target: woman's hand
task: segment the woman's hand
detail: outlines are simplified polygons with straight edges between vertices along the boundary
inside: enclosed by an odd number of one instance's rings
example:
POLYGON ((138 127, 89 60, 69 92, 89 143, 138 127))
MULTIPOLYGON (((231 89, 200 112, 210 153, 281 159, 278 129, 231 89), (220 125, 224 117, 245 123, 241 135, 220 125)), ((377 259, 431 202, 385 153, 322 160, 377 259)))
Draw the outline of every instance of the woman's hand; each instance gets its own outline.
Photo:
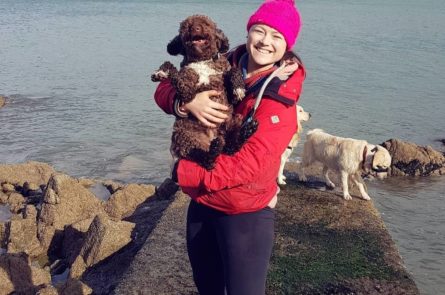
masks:
POLYGON ((197 93, 192 101, 182 106, 181 108, 188 112, 192 113, 201 123, 208 127, 213 128, 218 126, 216 124, 222 123, 227 119, 228 115, 222 112, 229 110, 228 106, 223 105, 219 103, 215 102, 210 99, 211 96, 217 96, 221 94, 219 91, 213 90, 197 93))

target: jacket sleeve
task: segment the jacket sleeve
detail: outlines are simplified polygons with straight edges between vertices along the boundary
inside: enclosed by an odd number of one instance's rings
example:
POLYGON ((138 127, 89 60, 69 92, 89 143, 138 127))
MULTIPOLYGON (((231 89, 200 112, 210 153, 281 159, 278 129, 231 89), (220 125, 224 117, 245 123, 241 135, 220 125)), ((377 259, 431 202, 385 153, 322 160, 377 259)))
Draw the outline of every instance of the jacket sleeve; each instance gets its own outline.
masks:
POLYGON ((254 116, 259 122, 258 129, 248 140, 243 146, 240 151, 231 156, 222 154, 217 159, 214 169, 208 171, 192 161, 184 160, 180 160, 177 171, 179 184, 185 193, 189 190, 202 189, 209 192, 218 191, 222 189, 234 187, 242 184, 246 184, 254 182, 264 170, 269 168, 271 164, 279 158, 287 146, 293 135, 296 131, 296 117, 295 104, 291 106, 282 103, 276 100, 264 97, 254 116))
POLYGON ((176 90, 174 88, 171 84, 170 79, 167 79, 160 82, 155 91, 154 96, 155 101, 157 104, 165 113, 170 114, 175 114, 174 107, 175 98, 176 94, 176 90))

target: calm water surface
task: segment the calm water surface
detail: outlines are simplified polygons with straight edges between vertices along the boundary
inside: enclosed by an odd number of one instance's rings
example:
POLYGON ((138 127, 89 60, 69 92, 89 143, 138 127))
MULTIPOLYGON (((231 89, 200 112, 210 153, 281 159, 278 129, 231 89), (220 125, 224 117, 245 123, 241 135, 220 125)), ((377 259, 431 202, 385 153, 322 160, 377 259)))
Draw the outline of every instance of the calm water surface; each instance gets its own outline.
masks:
MULTIPOLYGON (((167 176, 170 158, 168 151, 172 118, 163 114, 153 102, 152 97, 156 85, 149 80, 149 74, 165 60, 179 61, 167 55, 165 47, 177 32, 180 20, 194 13, 208 14, 219 24, 234 45, 244 42, 246 19, 261 1, 66 1, 47 1, 1 0, 0 5, 0 93, 10 97, 7 107, 0 110, 0 163, 15 163, 31 160, 44 161, 73 176, 103 177, 124 181, 159 183, 167 176)), ((319 128, 340 136, 362 138, 374 143, 380 143, 392 137, 444 149, 435 139, 445 138, 444 103, 445 83, 445 4, 442 0, 412 1, 314 0, 299 2, 305 25, 296 47, 306 64, 308 74, 304 92, 300 102, 314 116, 304 129, 319 128)), ((398 179, 370 183, 370 192, 397 244, 409 270, 413 275, 423 294, 445 294, 445 253, 444 202, 445 182, 442 178, 398 179)))

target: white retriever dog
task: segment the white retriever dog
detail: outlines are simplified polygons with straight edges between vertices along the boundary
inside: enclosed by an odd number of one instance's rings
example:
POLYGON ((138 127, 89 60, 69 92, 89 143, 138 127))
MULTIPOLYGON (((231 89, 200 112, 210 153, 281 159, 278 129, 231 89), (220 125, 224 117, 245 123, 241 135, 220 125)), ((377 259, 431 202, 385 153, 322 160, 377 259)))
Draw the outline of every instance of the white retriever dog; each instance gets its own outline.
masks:
POLYGON ((382 146, 369 144, 367 141, 348 138, 337 137, 326 133, 320 129, 315 129, 308 132, 304 146, 300 181, 306 181, 306 177, 304 173, 304 168, 317 161, 323 163, 323 175, 327 185, 332 188, 336 187, 329 178, 328 173, 330 169, 340 174, 343 192, 343 198, 346 200, 352 200, 348 187, 349 176, 358 187, 362 198, 366 200, 370 200, 369 196, 365 190, 361 175, 362 171, 366 173, 376 172, 378 173, 387 171, 391 164, 391 157, 388 151, 382 146))
POLYGON ((300 135, 303 129, 301 123, 309 120, 311 116, 310 112, 305 112, 302 106, 297 105, 296 107, 297 117, 297 131, 293 136, 288 146, 281 156, 281 163, 278 175, 278 183, 281 185, 285 185, 286 176, 284 176, 283 171, 284 171, 284 167, 287 161, 294 149, 297 145, 300 139, 300 135))

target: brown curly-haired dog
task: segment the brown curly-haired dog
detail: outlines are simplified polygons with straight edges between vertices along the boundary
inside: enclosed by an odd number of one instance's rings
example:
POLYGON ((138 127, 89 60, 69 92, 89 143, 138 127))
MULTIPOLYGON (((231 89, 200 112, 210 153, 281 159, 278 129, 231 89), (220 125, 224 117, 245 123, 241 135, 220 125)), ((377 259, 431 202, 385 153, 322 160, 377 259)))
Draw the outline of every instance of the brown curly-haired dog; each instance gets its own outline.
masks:
POLYGON ((215 101, 231 107, 228 112, 229 118, 222 124, 215 128, 206 127, 191 115, 185 118, 177 118, 174 124, 172 138, 171 151, 174 156, 192 160, 209 170, 213 168, 216 157, 222 152, 232 154, 239 150, 246 139, 256 131, 258 123, 254 120, 243 125, 241 115, 233 115, 233 105, 240 101, 244 96, 244 84, 241 71, 231 67, 226 57, 222 56, 229 48, 228 39, 224 34, 209 17, 202 15, 192 15, 180 23, 179 34, 167 46, 168 53, 172 55, 182 54, 184 58, 179 71, 169 62, 165 62, 152 76, 152 81, 160 81, 169 77, 177 92, 177 99, 181 105, 190 102, 197 93, 209 90, 215 90, 220 91, 221 95, 210 97, 215 101))

